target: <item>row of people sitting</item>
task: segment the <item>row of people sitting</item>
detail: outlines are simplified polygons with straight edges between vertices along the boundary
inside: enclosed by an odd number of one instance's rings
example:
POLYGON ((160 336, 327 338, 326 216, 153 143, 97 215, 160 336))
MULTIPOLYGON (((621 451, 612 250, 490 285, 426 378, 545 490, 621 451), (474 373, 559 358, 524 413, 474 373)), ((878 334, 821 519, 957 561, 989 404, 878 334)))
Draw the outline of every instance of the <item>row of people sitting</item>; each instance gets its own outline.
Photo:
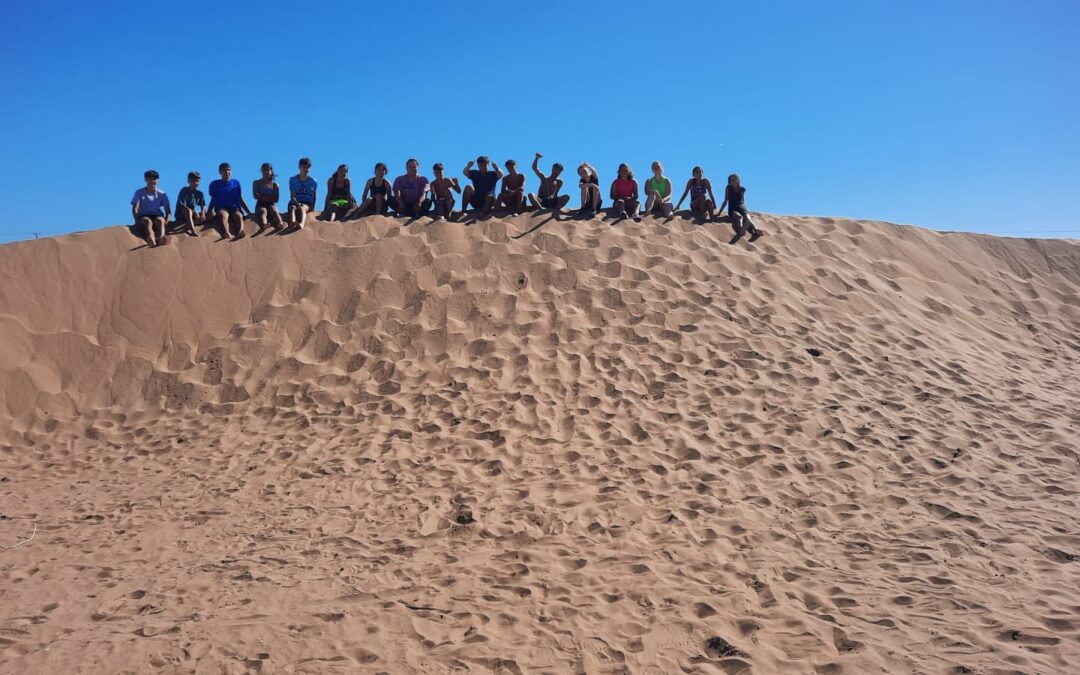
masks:
MULTIPOLYGON (((410 158, 406 163, 406 173, 389 182, 385 163, 376 163, 373 176, 367 180, 359 200, 355 199, 347 165, 340 165, 329 180, 321 216, 325 221, 343 220, 391 212, 414 219, 434 212, 435 220, 464 218, 470 206, 480 219, 503 207, 515 216, 527 210, 551 210, 557 218, 571 198, 563 193, 562 165, 554 162, 548 175, 538 167, 542 154, 537 152, 531 167, 541 184, 536 192, 525 192, 526 175, 518 172, 515 160, 505 161, 506 172, 484 155, 467 164, 462 173, 471 183, 462 189, 457 177, 446 178, 442 163, 433 165, 434 181, 419 173, 419 161, 410 158), (462 196, 462 210, 455 213, 455 192, 462 196)), ((252 183, 253 211, 244 200, 240 183, 232 177, 232 167, 226 162, 219 166, 220 179, 211 181, 209 205, 199 187, 202 178, 198 172, 188 173, 188 185, 180 190, 176 203, 176 222, 189 236, 198 236, 197 225, 214 225, 227 240, 243 238, 243 216, 253 216, 260 233, 269 228, 279 232, 303 229, 316 209, 318 184, 310 174, 311 161, 304 157, 298 163, 299 173, 289 179, 289 199, 285 215, 277 209, 282 193, 271 164, 263 163, 260 178, 252 183)), ((652 162, 652 176, 645 181, 645 205, 641 210, 639 185, 628 164, 621 164, 609 192, 615 222, 629 217, 639 222, 643 215, 655 214, 670 219, 689 195, 691 211, 699 222, 716 220, 727 207, 735 233, 732 244, 749 231, 752 242, 762 235, 746 211, 745 192, 736 173, 729 176, 723 202, 717 210, 712 184, 696 166, 678 202, 672 205, 673 187, 660 162, 652 162)), ((150 247, 168 243, 166 227, 171 215, 169 197, 157 187, 159 174, 153 170, 145 172, 146 187, 136 191, 131 203, 136 224, 150 247)), ((577 167, 581 200, 579 218, 599 214, 603 202, 598 171, 585 161, 577 167)))

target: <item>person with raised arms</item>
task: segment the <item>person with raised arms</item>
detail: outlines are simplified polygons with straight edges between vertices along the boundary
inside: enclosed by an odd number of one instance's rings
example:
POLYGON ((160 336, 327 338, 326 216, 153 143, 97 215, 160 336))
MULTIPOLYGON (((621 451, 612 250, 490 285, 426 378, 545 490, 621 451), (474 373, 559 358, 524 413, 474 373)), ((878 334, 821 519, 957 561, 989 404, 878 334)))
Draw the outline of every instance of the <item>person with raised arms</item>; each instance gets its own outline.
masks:
POLYGON ((392 199, 390 182, 385 177, 388 172, 388 168, 385 163, 379 162, 374 165, 374 176, 366 181, 362 194, 361 203, 354 212, 355 218, 367 215, 370 208, 373 215, 387 215, 392 199))
POLYGON ((413 218, 417 218, 427 213, 431 206, 431 200, 427 197, 430 187, 428 178, 418 174, 418 160, 411 158, 406 162, 406 174, 397 177, 393 184, 393 191, 395 199, 394 208, 398 214, 413 218))
POLYGON ((317 181, 310 176, 311 160, 304 156, 298 162, 299 173, 289 179, 290 199, 288 206, 288 218, 290 226, 300 230, 304 229, 308 214, 315 209, 317 189, 317 181))
POLYGON ((612 210, 616 221, 631 217, 637 222, 642 218, 638 215, 639 203, 639 186, 630 167, 623 163, 618 166, 617 177, 613 182, 610 189, 610 198, 614 201, 612 210))
POLYGON ((437 163, 432 166, 435 179, 431 183, 431 187, 435 211, 435 221, 448 220, 452 218, 455 202, 453 192, 462 192, 457 178, 448 178, 444 176, 444 167, 442 163, 437 163))
POLYGON ((494 166, 494 171, 488 171, 489 161, 488 156, 482 155, 476 159, 477 169, 472 169, 474 161, 469 161, 462 173, 470 180, 472 185, 466 186, 463 193, 462 210, 461 217, 465 216, 469 207, 482 210, 478 217, 486 217, 494 207, 496 202, 495 188, 499 180, 503 175, 497 163, 494 166))
POLYGON ((688 180, 683 193, 675 208, 677 210, 685 199, 688 193, 691 197, 690 207, 694 214, 700 222, 710 221, 714 219, 713 210, 716 204, 711 182, 703 176, 703 169, 699 166, 695 166, 692 170, 692 178, 688 180))
POLYGON ((746 188, 742 186, 738 174, 733 173, 729 176, 727 185, 725 189, 725 198, 719 209, 719 214, 722 215, 726 206, 730 215, 735 234, 729 243, 735 244, 747 230, 751 233, 750 242, 754 242, 765 233, 758 229, 750 218, 745 205, 745 196, 746 188))
POLYGON ((254 218, 258 226, 257 234, 265 231, 267 227, 272 227, 276 233, 284 228, 283 219, 277 205, 280 199, 280 189, 271 163, 267 162, 261 165, 261 177, 253 182, 252 190, 256 205, 254 218))
POLYGON ((517 172, 515 160, 509 159, 504 163, 507 171, 502 180, 502 190, 496 200, 496 207, 503 206, 509 210, 511 215, 518 215, 523 211, 525 202, 525 175, 517 172))
POLYGON ((209 209, 213 214, 224 239, 238 240, 246 236, 243 227, 243 217, 252 213, 243 199, 241 184, 233 177, 230 163, 224 162, 219 165, 220 179, 210 182, 209 191, 211 199, 209 209))
POLYGON ((184 227, 189 236, 199 236, 195 228, 196 224, 200 224, 204 221, 206 204, 204 195, 198 188, 201 177, 198 172, 193 171, 188 173, 188 185, 180 190, 176 203, 176 210, 177 222, 184 227))
POLYGON ((328 221, 343 220, 356 205, 351 189, 351 182, 348 176, 348 166, 342 163, 328 180, 326 202, 321 218, 328 221))
POLYGON ((535 210, 550 209, 556 213, 567 204, 570 199, 569 195, 559 195, 564 182, 559 177, 563 171, 563 165, 557 162, 553 164, 550 175, 545 175, 539 168, 539 160, 543 157, 542 153, 537 152, 532 163, 532 170, 539 180, 540 184, 537 193, 528 193, 528 200, 535 210))
POLYGON ((152 169, 144 172, 145 187, 136 190, 131 200, 132 212, 136 226, 142 229, 147 245, 151 247, 168 244, 169 239, 166 233, 166 226, 171 213, 169 198, 165 192, 158 189, 159 173, 152 169))
POLYGON ((673 211, 673 206, 671 202, 672 194, 672 187, 671 182, 663 173, 663 165, 658 161, 654 161, 651 166, 653 174, 645 183, 645 191, 647 199, 643 214, 647 216, 653 214, 654 210, 659 209, 661 214, 665 217, 670 217, 673 211))
POLYGON ((586 217, 599 213, 602 205, 602 198, 600 189, 598 173, 595 168, 583 161, 577 170, 579 177, 579 187, 581 191, 581 205, 577 216, 586 217))

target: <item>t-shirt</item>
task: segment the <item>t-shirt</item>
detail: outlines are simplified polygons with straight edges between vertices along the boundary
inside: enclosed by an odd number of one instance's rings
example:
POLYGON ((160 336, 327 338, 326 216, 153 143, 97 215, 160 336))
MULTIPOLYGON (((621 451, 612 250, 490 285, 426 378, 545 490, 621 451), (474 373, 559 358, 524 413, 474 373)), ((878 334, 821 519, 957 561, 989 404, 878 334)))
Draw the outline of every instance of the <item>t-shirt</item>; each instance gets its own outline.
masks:
POLYGON ((427 177, 419 175, 412 177, 406 174, 396 178, 393 184, 393 193, 400 193, 401 197, 407 202, 416 202, 430 182, 427 177))
POLYGON ((132 199, 131 204, 136 207, 136 215, 141 216, 161 216, 170 211, 170 203, 169 199, 164 191, 158 190, 154 192, 150 192, 147 188, 141 188, 136 190, 132 199))
POLYGON ((289 178, 289 185, 290 191, 294 198, 299 202, 313 206, 316 200, 317 182, 314 178, 309 175, 306 179, 302 180, 299 175, 289 178))
POLYGON ((726 186, 725 193, 725 198, 728 202, 730 209, 745 209, 745 194, 746 188, 741 186, 736 187, 730 184, 726 186))
POLYGON ((241 200, 241 187, 239 181, 235 179, 226 180, 218 179, 211 182, 209 186, 209 192, 211 199, 211 208, 215 209, 232 208, 239 208, 241 200))
POLYGON ((197 211, 205 208, 205 200, 204 195, 200 190, 185 186, 180 190, 177 201, 177 206, 185 206, 193 211, 197 211))
POLYGON ((480 172, 477 168, 469 171, 468 177, 472 182, 474 189, 476 195, 481 196, 493 195, 499 176, 495 171, 480 172))
POLYGON ((624 179, 620 178, 614 181, 614 192, 617 198, 624 199, 633 197, 637 189, 637 185, 636 180, 628 178, 624 179))

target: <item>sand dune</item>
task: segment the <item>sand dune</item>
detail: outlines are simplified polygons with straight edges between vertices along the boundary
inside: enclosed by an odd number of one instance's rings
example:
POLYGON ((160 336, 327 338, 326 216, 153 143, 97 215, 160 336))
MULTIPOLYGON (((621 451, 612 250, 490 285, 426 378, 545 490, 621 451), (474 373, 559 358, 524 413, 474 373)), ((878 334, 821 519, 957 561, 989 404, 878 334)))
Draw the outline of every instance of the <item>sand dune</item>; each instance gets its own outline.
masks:
POLYGON ((123 227, 0 246, 0 547, 0 590, 0 673, 1067 673, 1080 659, 1080 244, 934 232, 871 221, 759 216, 770 237, 729 247, 726 224, 551 222, 516 240, 537 218, 410 226, 385 218, 326 224, 289 236, 218 243, 210 235, 144 251, 123 227))

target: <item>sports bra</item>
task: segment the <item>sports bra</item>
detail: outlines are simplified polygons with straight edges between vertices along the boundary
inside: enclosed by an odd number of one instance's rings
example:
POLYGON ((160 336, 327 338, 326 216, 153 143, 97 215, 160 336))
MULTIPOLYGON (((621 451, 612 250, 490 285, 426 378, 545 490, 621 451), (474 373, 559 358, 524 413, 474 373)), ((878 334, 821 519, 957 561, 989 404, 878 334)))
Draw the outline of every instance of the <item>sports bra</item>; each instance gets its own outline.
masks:
POLYGON ((696 183, 691 182, 691 195, 696 196, 703 195, 707 193, 707 188, 704 178, 700 182, 696 183))
POLYGON ((339 185, 336 181, 333 177, 328 181, 329 194, 330 199, 347 199, 349 195, 348 183, 343 182, 339 185))
POLYGON ((381 185, 376 185, 375 180, 373 179, 370 186, 369 191, 372 196, 377 195, 381 195, 386 196, 388 187, 388 182, 384 178, 381 185))

